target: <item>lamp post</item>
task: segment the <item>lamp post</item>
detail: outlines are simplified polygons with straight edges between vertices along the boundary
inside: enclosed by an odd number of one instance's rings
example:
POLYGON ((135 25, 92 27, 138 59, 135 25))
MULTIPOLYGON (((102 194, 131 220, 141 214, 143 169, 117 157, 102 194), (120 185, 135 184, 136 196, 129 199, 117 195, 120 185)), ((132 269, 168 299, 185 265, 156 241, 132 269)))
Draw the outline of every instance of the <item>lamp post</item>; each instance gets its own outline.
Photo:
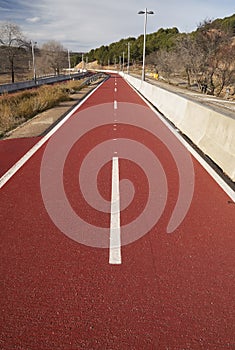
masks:
POLYGON ((129 74, 130 64, 130 42, 128 42, 128 57, 127 70, 127 74, 129 74))
POLYGON ((82 73, 84 70, 84 54, 82 52, 82 73))
POLYGON ((33 69, 33 78, 36 85, 36 71, 35 58, 34 47, 37 43, 38 42, 34 42, 31 40, 32 53, 33 69))
POLYGON ((146 33, 147 19, 147 15, 150 14, 154 14, 154 12, 152 11, 148 11, 146 7, 145 10, 146 11, 139 11, 138 14, 142 14, 146 15, 144 17, 144 35, 143 52, 143 59, 142 76, 142 81, 146 80, 145 79, 145 58, 146 42, 146 33))
POLYGON ((71 66, 70 53, 69 48, 68 50, 68 62, 69 68, 68 66, 69 72, 69 78, 71 78, 71 66))

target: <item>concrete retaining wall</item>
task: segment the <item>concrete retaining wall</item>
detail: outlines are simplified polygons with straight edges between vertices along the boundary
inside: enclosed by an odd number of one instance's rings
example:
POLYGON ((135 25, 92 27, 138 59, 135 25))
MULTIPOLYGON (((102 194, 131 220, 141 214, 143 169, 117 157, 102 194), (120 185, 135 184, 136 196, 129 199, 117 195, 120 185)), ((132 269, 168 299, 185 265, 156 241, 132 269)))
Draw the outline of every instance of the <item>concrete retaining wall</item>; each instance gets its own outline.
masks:
POLYGON ((124 78, 146 98, 181 131, 190 139, 207 155, 235 182, 235 117, 233 118, 219 113, 211 109, 166 90, 145 82, 143 82, 139 79, 128 75, 124 75, 124 78))

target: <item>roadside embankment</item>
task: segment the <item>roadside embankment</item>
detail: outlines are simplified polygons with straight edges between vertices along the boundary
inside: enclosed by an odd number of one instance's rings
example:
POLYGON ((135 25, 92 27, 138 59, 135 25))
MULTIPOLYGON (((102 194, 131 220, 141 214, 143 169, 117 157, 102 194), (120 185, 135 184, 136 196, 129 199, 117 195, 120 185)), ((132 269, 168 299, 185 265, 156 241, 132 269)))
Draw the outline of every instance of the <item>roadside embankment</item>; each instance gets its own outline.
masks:
POLYGON ((93 89, 104 79, 98 75, 94 75, 87 79, 76 81, 70 81, 66 83, 58 84, 51 86, 46 85, 32 90, 27 90, 23 92, 19 92, 14 94, 7 94, 0 97, 0 134, 1 138, 31 137, 38 136, 42 134, 71 108, 76 104, 93 89))
POLYGON ((192 100, 156 86, 129 75, 124 75, 125 79, 150 102, 185 135, 205 154, 213 160, 223 171, 227 175, 235 182, 235 115, 234 117, 223 114, 192 100))

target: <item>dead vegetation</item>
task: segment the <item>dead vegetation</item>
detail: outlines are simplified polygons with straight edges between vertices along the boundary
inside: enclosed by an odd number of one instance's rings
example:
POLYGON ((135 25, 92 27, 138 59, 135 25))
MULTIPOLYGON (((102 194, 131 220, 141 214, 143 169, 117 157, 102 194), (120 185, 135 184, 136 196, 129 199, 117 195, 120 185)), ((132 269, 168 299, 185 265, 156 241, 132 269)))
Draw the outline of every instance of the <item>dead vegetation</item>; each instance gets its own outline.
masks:
POLYGON ((53 107, 57 105, 61 102, 71 100, 71 94, 81 89, 82 81, 68 81, 70 82, 55 85, 51 86, 45 85, 40 87, 36 89, 20 92, 13 94, 5 94, 0 97, 0 136, 2 136, 7 132, 13 129, 24 122, 30 119, 39 113, 53 107))

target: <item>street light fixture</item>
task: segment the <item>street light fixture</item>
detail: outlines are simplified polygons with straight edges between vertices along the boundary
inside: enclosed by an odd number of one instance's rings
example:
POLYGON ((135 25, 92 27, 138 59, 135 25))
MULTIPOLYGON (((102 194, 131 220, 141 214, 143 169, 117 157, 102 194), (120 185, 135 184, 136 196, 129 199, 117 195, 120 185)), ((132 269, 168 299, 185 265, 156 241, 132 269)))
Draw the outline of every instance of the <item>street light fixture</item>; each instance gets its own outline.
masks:
POLYGON ((142 81, 146 80, 145 79, 145 58, 146 42, 146 33, 147 19, 147 15, 150 14, 154 14, 154 12, 152 11, 148 11, 146 7, 145 10, 146 11, 139 11, 138 14, 143 14, 145 15, 144 20, 144 36, 143 53, 143 59, 142 76, 142 81))

